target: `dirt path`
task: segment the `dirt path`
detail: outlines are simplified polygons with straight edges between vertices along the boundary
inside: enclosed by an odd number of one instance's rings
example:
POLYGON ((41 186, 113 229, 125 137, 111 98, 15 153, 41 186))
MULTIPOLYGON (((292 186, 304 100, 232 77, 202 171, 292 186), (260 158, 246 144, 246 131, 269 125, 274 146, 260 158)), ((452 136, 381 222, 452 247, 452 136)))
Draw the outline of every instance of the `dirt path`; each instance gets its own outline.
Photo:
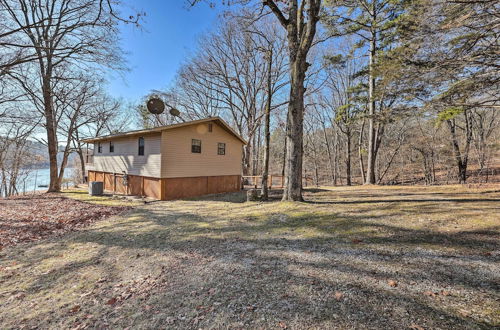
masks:
POLYGON ((7 248, 0 252, 0 321, 2 328, 32 327, 53 328, 114 328, 119 327, 162 328, 371 328, 424 329, 493 328, 500 325, 499 291, 500 275, 500 187, 476 189, 454 187, 365 187, 317 189, 306 194, 307 203, 243 203, 243 194, 218 196, 197 200, 154 203, 138 207, 125 215, 98 222, 87 228, 61 237, 7 248))

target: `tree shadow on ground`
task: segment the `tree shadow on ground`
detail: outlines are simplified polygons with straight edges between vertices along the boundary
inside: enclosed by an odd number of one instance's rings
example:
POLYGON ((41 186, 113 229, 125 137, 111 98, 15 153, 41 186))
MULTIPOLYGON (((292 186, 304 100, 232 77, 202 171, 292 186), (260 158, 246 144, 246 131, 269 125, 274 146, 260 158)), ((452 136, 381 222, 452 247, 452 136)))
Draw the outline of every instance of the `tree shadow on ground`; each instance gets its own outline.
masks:
MULTIPOLYGON (((125 217, 103 227, 91 228, 65 238, 65 243, 51 247, 59 253, 70 253, 76 249, 97 246, 87 258, 71 262, 53 272, 37 275, 26 291, 37 295, 48 294, 76 274, 88 272, 88 268, 101 267, 108 279, 109 285, 81 299, 82 310, 74 314, 83 316, 90 313, 103 313, 107 316, 90 320, 93 327, 100 327, 106 324, 156 327, 164 326, 188 328, 221 327, 273 327, 283 325, 292 328, 320 327, 325 328, 406 328, 416 325, 426 328, 493 328, 491 320, 474 314, 494 309, 498 289, 498 256, 484 254, 499 249, 498 226, 483 230, 470 230, 446 233, 430 228, 408 228, 399 223, 398 219, 410 213, 422 212, 421 204, 391 208, 389 213, 374 215, 360 203, 360 212, 337 210, 327 213, 307 209, 305 214, 300 206, 283 210, 271 203, 251 203, 234 206, 233 197, 225 201, 223 196, 215 207, 206 199, 158 203, 134 210, 125 217), (103 304, 100 311, 91 308, 92 300, 107 301, 112 291, 129 289, 125 276, 135 267, 139 267, 137 274, 143 275, 144 269, 153 274, 151 288, 118 301, 119 313, 114 306, 103 304), (259 208, 271 204, 271 210, 259 213, 259 208), (459 312, 464 308, 472 312, 468 315, 459 312), (396 286, 388 284, 392 279, 396 286)), ((43 263, 55 256, 53 252, 42 257, 34 253, 17 255, 16 261, 24 264, 43 263)), ((432 216, 452 212, 449 208, 434 211, 432 216)), ((32 325, 41 320, 33 318, 32 325)), ((490 206, 490 201, 480 200, 490 206)))

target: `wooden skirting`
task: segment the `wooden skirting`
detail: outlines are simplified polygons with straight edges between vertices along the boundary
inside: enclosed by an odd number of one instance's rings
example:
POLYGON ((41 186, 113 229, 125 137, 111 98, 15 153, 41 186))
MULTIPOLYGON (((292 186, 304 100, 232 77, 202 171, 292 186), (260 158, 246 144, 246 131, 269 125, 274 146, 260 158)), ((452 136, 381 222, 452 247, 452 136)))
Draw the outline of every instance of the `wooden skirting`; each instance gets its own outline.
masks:
POLYGON ((130 195, 145 196, 160 200, 169 200, 206 195, 211 194, 239 191, 241 188, 241 175, 213 176, 194 177, 172 178, 156 178, 133 175, 128 175, 128 186, 123 185, 123 174, 89 171, 88 174, 89 182, 94 181, 102 181, 104 184, 104 190, 118 194, 130 195))
POLYGON ((239 191, 241 188, 241 175, 229 175, 227 176, 211 176, 195 177, 173 178, 166 178, 162 179, 163 190, 164 192, 163 200, 170 200, 182 198, 199 196, 203 195, 239 191))

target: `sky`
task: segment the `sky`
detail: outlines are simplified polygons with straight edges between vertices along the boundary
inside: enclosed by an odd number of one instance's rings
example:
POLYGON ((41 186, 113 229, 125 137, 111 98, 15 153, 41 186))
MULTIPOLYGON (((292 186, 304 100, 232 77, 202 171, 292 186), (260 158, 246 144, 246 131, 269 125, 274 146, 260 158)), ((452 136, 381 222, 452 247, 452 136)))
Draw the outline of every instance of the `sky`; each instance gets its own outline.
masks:
POLYGON ((172 85, 178 68, 191 53, 196 49, 197 41, 202 34, 208 32, 215 22, 222 8, 211 8, 204 2, 188 9, 185 0, 125 0, 126 6, 122 11, 123 13, 134 12, 145 12, 146 16, 140 28, 130 25, 121 25, 121 46, 126 53, 126 58, 130 71, 120 75, 110 73, 107 79, 109 81, 108 90, 111 96, 121 98, 126 101, 136 102, 153 89, 164 89, 172 85))

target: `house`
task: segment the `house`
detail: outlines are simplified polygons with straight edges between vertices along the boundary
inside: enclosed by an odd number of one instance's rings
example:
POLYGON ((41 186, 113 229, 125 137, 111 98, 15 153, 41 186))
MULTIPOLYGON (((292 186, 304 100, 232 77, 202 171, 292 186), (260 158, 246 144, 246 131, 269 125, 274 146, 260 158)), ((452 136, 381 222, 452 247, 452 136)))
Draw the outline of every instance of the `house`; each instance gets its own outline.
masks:
POLYGON ((139 130, 82 140, 86 143, 94 143, 93 154, 88 161, 87 168, 89 181, 103 181, 105 190, 113 193, 151 197, 160 200, 168 200, 217 193, 237 191, 241 189, 242 161, 242 149, 246 141, 218 116, 203 119, 149 129, 139 130))

